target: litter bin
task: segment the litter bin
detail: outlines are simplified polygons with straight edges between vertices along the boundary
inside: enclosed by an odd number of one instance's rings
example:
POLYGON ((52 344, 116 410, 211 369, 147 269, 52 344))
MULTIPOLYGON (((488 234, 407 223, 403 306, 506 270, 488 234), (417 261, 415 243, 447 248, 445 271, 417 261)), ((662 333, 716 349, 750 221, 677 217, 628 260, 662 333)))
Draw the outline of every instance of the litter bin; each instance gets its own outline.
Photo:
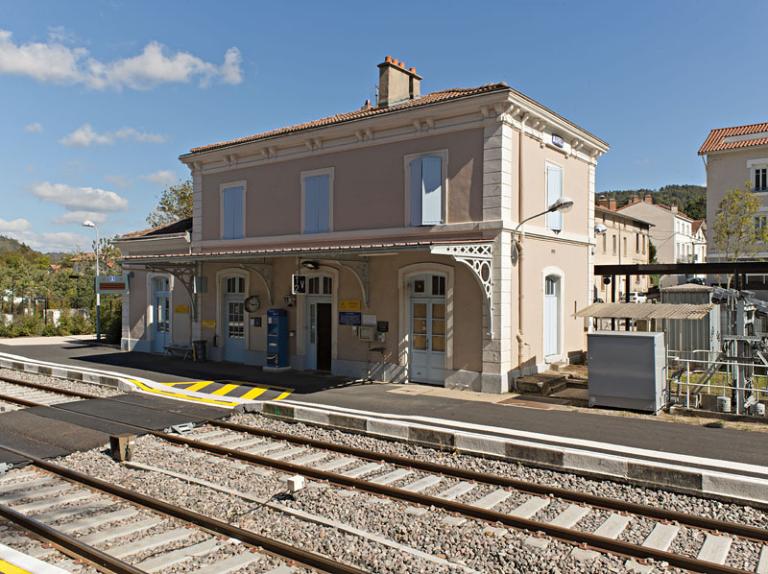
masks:
POLYGON ((207 340, 193 340, 193 358, 195 362, 205 362, 207 359, 207 340))

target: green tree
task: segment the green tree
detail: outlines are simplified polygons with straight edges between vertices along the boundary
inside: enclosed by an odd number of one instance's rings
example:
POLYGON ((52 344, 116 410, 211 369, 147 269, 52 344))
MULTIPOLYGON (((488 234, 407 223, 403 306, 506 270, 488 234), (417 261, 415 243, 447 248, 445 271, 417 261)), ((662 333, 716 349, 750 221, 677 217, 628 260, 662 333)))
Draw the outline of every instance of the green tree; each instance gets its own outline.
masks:
POLYGON ((756 217, 759 213, 760 201, 752 192, 748 182, 743 189, 733 189, 727 192, 720 203, 718 212, 713 227, 713 242, 721 257, 726 260, 733 260, 753 255, 759 248, 759 244, 768 240, 768 229, 756 223, 756 217))
POLYGON ((146 219, 149 225, 153 227, 159 226, 171 223, 178 220, 191 217, 193 210, 193 188, 191 180, 168 186, 161 195, 156 206, 146 219))

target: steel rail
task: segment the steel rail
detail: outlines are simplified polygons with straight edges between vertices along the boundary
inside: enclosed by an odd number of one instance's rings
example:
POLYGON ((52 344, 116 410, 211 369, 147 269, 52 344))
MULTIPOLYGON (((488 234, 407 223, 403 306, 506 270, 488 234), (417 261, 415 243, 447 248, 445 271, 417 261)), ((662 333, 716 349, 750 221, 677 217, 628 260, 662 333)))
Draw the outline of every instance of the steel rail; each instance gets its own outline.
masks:
POLYGON ((0 504, 0 517, 42 538, 46 541, 65 549, 67 553, 94 565, 99 571, 117 574, 146 574, 145 572, 94 547, 79 541, 72 536, 59 531, 33 518, 27 516, 3 504, 0 504))
MULTIPOLYGON (((61 389, 54 386, 47 385, 40 383, 35 383, 11 377, 3 376, 0 377, 0 381, 45 391, 52 392, 64 395, 86 399, 106 398, 95 395, 92 395, 68 389, 61 389)), ((85 385, 90 383, 81 383, 85 385)), ((116 387, 115 390, 119 390, 116 387)))
POLYGON ((240 540, 252 546, 256 546, 276 555, 331 574, 367 574, 366 571, 313 552, 294 547, 287 544, 255 533, 202 514, 114 484, 39 458, 1 443, 0 448, 26 458, 35 466, 71 481, 128 501, 228 537, 240 540))
POLYGON ((752 526, 744 525, 645 505, 576 491, 564 488, 510 478, 495 474, 463 469, 426 461, 422 461, 403 456, 343 445, 339 445, 316 439, 295 436, 288 433, 277 432, 224 421, 209 421, 209 425, 259 436, 263 436, 336 452, 366 459, 386 462, 400 466, 406 466, 428 472, 505 487, 512 488, 532 494, 550 495, 577 503, 582 503, 620 512, 626 512, 659 520, 674 522, 707 530, 730 534, 763 542, 768 542, 768 530, 752 526))
MULTIPOLYGON (((510 515, 432 496, 416 493, 395 487, 375 483, 309 467, 273 459, 135 425, 126 425, 171 442, 260 465, 279 469, 422 505, 435 507, 492 522, 499 522, 515 528, 541 532, 558 539, 627 557, 665 561, 674 566, 708 574, 742 574, 746 572, 735 568, 596 535, 510 515)), ((367 458, 473 480, 511 487, 537 494, 548 494, 602 507, 639 514, 634 508, 648 512, 647 516, 663 520, 676 521, 707 530, 723 532, 760 541, 768 541, 768 531, 753 527, 684 514, 596 496, 473 471, 457 469, 433 463, 412 460, 405 457, 339 445, 331 445, 315 439, 304 439, 287 434, 219 421, 208 421, 211 425, 256 435, 260 434, 367 458)), ((2 447, 22 456, 27 456, 12 448, 2 447)), ((95 415, 84 415, 105 420, 112 420, 95 415)), ((99 480, 107 487, 120 488, 109 484, 99 480)), ((234 528, 224 523, 219 523, 225 527, 234 528)))
POLYGON ((514 528, 543 533, 557 539, 578 545, 586 545, 596 550, 633 558, 663 561, 677 567, 707 574, 745 574, 745 571, 728 566, 680 555, 585 532, 558 526, 548 523, 515 516, 433 496, 417 493, 396 487, 378 484, 361 479, 347 477, 343 475, 249 453, 158 431, 151 431, 151 435, 179 444, 260 465, 302 475, 369 492, 390 498, 398 499, 425 506, 430 506, 491 522, 497 522, 514 528))

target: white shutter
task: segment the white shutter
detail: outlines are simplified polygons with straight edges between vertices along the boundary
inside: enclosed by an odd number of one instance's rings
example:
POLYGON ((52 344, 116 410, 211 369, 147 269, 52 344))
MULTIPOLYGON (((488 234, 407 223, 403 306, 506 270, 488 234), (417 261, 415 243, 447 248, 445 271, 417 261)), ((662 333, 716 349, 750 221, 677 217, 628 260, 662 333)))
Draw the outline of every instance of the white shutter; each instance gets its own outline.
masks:
POLYGON ((328 175, 319 175, 315 176, 309 176, 304 179, 304 233, 313 233, 326 232, 330 230, 330 179, 328 175))
POLYGON ((409 165, 410 173, 410 187, 409 191, 410 195, 410 223, 413 227, 422 225, 422 162, 420 157, 411 161, 409 165))
POLYGON ((222 208, 223 212, 222 217, 222 237, 225 239, 238 239, 243 237, 243 205, 244 187, 233 187, 223 189, 222 208))
POLYGON ((429 225, 439 224, 443 222, 442 165, 442 161, 440 157, 436 156, 426 156, 422 158, 422 225, 429 225))
MULTIPOLYGON (((557 166, 547 165, 546 169, 547 191, 547 207, 551 206, 553 203, 562 197, 562 169, 557 166)), ((547 213, 547 224, 548 228, 554 231, 560 231, 562 228, 562 213, 559 211, 547 213)))

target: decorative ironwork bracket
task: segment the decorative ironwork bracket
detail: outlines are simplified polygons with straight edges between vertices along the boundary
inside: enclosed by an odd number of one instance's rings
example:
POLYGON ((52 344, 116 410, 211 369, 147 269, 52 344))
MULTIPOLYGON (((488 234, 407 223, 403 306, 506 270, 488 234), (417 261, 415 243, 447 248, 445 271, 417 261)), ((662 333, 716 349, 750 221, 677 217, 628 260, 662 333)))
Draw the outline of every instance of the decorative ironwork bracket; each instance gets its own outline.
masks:
POLYGON ((340 266, 349 270, 354 274, 359 284, 362 294, 364 306, 367 310, 369 303, 369 263, 367 258, 360 258, 362 259, 348 260, 337 260, 337 262, 340 266))
POLYGON ((435 254, 452 256, 455 261, 463 263, 471 269, 484 294, 484 306, 487 322, 487 334, 493 338, 494 331, 492 302, 493 298, 493 242, 479 242, 466 244, 450 245, 434 245, 430 247, 430 253, 435 254))
POLYGON ((192 318, 195 323, 198 319, 198 307, 195 286, 196 266, 193 264, 177 263, 179 264, 145 264, 144 269, 149 272, 162 273, 166 273, 172 275, 180 281, 186 290, 191 303, 192 313, 192 318))
POLYGON ((265 263, 259 263, 255 264, 247 264, 241 265, 241 268, 255 272, 262 280, 266 288, 269 302, 269 306, 273 306, 273 268, 271 264, 265 263))

